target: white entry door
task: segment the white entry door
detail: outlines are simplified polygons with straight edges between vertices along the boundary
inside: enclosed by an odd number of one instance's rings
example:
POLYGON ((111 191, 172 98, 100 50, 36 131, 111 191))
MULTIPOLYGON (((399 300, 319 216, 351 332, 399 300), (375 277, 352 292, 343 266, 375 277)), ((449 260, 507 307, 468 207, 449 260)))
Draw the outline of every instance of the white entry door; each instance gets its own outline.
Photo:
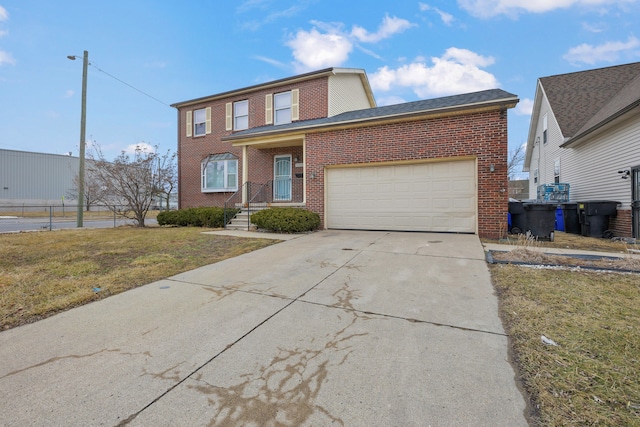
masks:
POLYGON ((291 155, 279 155, 274 157, 274 183, 273 187, 274 195, 273 194, 274 201, 287 201, 291 200, 292 167, 291 162, 292 160, 291 155))

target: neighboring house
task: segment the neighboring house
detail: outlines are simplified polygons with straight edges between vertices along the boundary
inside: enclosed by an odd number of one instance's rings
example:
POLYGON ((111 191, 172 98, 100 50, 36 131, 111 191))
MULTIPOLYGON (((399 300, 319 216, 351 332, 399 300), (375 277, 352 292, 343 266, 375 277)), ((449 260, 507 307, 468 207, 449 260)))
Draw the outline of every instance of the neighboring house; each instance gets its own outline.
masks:
POLYGON ((523 180, 509 180, 508 183, 509 198, 513 199, 522 200, 526 200, 530 198, 529 193, 529 182, 528 178, 523 180))
POLYGON ((507 110, 518 104, 517 96, 499 89, 382 107, 377 107, 365 71, 357 69, 331 68, 175 104, 178 111, 179 204, 181 208, 199 206, 222 206, 227 202, 241 207, 257 201, 272 206, 302 206, 319 214, 324 228, 341 229, 398 230, 476 233, 484 237, 498 237, 505 232, 508 206, 507 181, 507 110))
POLYGON ((74 178, 78 175, 79 165, 79 158, 68 155, 63 155, 0 149, 0 206, 35 205, 60 205, 65 201, 70 204, 77 201, 69 199, 69 194, 75 189, 74 178))
POLYGON ((570 201, 608 200, 621 202, 616 216, 611 218, 609 226, 617 235, 640 237, 640 62, 630 64, 539 78, 537 85, 527 145, 524 170, 529 172, 531 197, 535 197, 538 186, 543 184, 570 183, 570 201))

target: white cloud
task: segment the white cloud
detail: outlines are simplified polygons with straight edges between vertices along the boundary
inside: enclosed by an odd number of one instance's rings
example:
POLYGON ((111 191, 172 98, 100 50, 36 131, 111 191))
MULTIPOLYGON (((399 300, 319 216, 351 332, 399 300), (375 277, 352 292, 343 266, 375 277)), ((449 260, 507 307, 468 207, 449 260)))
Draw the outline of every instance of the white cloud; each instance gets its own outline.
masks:
MULTIPOLYGON (((329 23, 318 21, 311 21, 313 27, 310 31, 298 30, 294 35, 290 35, 286 45, 291 49, 295 60, 294 65, 297 72, 304 72, 321 68, 341 65, 347 61, 354 47, 375 58, 382 59, 375 52, 358 45, 358 42, 367 43, 374 43, 404 31, 416 25, 406 20, 386 15, 375 33, 370 33, 364 28, 354 25, 350 34, 343 30, 343 23, 329 23)), ((257 59, 264 60, 262 56, 257 59)))
POLYGON ((2 22, 8 20, 9 16, 8 12, 7 11, 4 7, 0 6, 0 22, 2 22))
POLYGON ((140 142, 140 143, 128 145, 125 149, 121 150, 128 154, 135 154, 136 150, 140 149, 143 153, 144 152, 152 153, 156 151, 154 146, 144 142, 140 142))
POLYGON ((601 61, 608 62, 614 62, 624 53, 629 53, 634 56, 640 55, 640 40, 634 36, 630 36, 626 42, 618 41, 607 42, 596 46, 585 43, 570 49, 562 58, 573 64, 585 63, 586 64, 594 64, 601 61))
POLYGON ((344 63, 347 59, 353 47, 352 42, 345 36, 339 32, 325 33, 320 33, 315 27, 309 31, 299 30, 293 38, 286 43, 293 51, 293 55, 295 59, 295 65, 297 72, 303 72, 333 66, 338 66, 344 63))
POLYGON ((440 17, 443 23, 448 26, 451 26, 455 18, 451 14, 447 13, 436 7, 433 7, 427 4, 423 3, 419 3, 419 9, 422 11, 428 11, 432 10, 437 13, 440 17))
POLYGON ((612 5, 620 6, 621 3, 632 3, 637 0, 457 0, 460 7, 466 10, 473 15, 480 18, 487 18, 502 14, 515 17, 521 13, 545 13, 556 9, 567 8, 574 6, 585 7, 612 5))
POLYGON ((416 25, 408 21, 407 20, 395 17, 391 17, 386 14, 376 33, 370 33, 362 27, 354 25, 352 30, 351 35, 361 42, 370 43, 375 43, 383 39, 388 38, 397 33, 400 33, 416 25))
POLYGON ((485 57, 465 49, 449 48, 443 56, 431 58, 432 66, 425 61, 418 59, 411 63, 402 66, 394 70, 384 66, 370 76, 370 80, 373 90, 388 91, 398 87, 408 87, 419 97, 424 98, 471 92, 499 87, 499 83, 493 74, 481 69, 494 63, 494 59, 490 57, 485 57))
POLYGON ((8 52, 0 50, 0 66, 5 65, 3 64, 15 65, 16 62, 12 55, 8 52))
POLYGON ((285 64, 280 61, 274 59, 259 55, 254 55, 253 58, 271 65, 275 66, 279 68, 286 68, 288 64, 285 64))
POLYGON ((515 109, 515 113, 518 115, 522 115, 529 116, 532 114, 533 109, 534 101, 528 98, 527 98, 520 100, 515 109))
POLYGON ((603 32, 606 28, 606 24, 602 23, 594 24, 588 24, 590 23, 583 22, 582 24, 582 28, 586 31, 594 33, 599 33, 603 32))
POLYGON ((67 90, 64 95, 64 98, 69 98, 73 97, 74 93, 75 94, 74 90, 67 90))
POLYGON ((377 105, 379 106, 394 105, 404 103, 407 101, 403 98, 398 96, 393 95, 391 96, 384 96, 377 99, 377 105))

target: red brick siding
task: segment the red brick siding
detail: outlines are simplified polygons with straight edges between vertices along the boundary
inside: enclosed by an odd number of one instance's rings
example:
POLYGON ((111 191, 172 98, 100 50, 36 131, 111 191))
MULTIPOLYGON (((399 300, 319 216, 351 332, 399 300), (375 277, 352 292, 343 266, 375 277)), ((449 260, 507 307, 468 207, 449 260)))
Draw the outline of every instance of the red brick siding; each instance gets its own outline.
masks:
POLYGON ((632 211, 629 209, 622 210, 618 209, 616 217, 610 217, 609 228, 614 231, 614 236, 625 237, 633 237, 632 224, 632 211))
POLYGON ((307 176, 315 173, 315 179, 307 179, 307 208, 319 214, 324 222, 324 168, 331 165, 350 164, 361 164, 405 160, 440 159, 454 159, 458 157, 476 157, 478 164, 478 232, 481 237, 496 238, 505 236, 508 205, 506 166, 507 156, 507 115, 498 111, 459 116, 380 125, 310 134, 306 136, 307 176), (490 173, 490 164, 494 164, 496 170, 490 173))
MULTIPOLYGON (((328 77, 323 77, 313 80, 284 85, 277 88, 266 89, 247 94, 181 108, 179 112, 178 158, 179 170, 179 204, 181 208, 201 206, 221 206, 233 193, 201 193, 201 161, 210 154, 230 152, 238 156, 238 175, 240 186, 242 175, 242 147, 234 147, 228 142, 222 142, 221 138, 232 133, 226 130, 226 103, 249 99, 249 128, 265 126, 265 95, 299 89, 299 120, 305 120, 326 117, 328 113, 328 77), (199 109, 211 106, 212 114, 211 133, 204 136, 186 137, 186 112, 199 109)), ((248 153, 251 169, 249 173, 249 181, 260 183, 273 179, 273 154, 290 154, 302 160, 302 147, 289 147, 276 150, 261 150, 249 148, 248 153)))

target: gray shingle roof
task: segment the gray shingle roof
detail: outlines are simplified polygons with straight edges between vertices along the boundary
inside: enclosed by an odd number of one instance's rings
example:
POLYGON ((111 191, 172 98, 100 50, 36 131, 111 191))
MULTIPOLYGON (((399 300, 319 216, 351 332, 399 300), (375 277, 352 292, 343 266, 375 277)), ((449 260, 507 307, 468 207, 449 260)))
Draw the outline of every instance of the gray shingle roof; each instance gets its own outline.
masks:
POLYGON ((606 119, 640 98, 640 82, 637 78, 640 74, 640 62, 628 64, 540 78, 541 84, 564 136, 570 138, 582 133, 606 119))
POLYGON ((331 117, 295 122, 283 125, 273 125, 258 127, 235 133, 222 139, 234 139, 267 133, 286 131, 344 124, 393 117, 407 116, 417 114, 466 108, 476 105, 488 105, 504 103, 514 103, 518 101, 517 96, 500 89, 492 89, 483 91, 424 100, 346 112, 331 117))

